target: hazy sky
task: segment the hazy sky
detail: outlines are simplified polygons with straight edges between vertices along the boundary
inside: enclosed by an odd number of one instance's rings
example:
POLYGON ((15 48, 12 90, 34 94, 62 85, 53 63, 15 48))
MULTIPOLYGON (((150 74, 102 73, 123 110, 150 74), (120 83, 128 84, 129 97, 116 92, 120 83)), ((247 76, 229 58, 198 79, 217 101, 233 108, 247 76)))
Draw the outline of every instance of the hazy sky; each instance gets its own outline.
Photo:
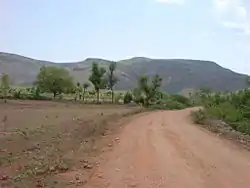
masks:
POLYGON ((183 58, 202 59, 215 61, 221 65, 240 72, 250 73, 250 0, 0 0, 0 51, 15 53, 34 58, 53 61, 77 61, 82 60, 88 57, 94 57, 105 58, 113 60, 118 60, 135 56, 142 56, 158 58, 183 58))

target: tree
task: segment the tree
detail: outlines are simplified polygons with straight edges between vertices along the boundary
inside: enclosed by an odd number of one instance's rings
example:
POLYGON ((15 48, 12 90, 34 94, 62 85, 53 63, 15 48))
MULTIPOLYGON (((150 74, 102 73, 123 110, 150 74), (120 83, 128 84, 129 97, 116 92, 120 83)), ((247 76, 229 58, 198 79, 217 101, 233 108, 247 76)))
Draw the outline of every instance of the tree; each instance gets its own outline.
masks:
POLYGON ((108 68, 108 87, 111 91, 112 104, 114 101, 114 87, 115 85, 118 81, 117 77, 114 74, 117 66, 116 62, 111 62, 108 68))
POLYGON ((7 93, 10 87, 9 78, 8 74, 3 74, 1 78, 1 90, 3 93, 3 94, 4 99, 7 95, 7 93))
POLYGON ((59 94, 61 94, 74 87, 72 75, 71 77, 70 73, 66 69, 58 67, 53 66, 49 66, 47 67, 43 66, 37 76, 37 81, 36 79, 35 85, 43 92, 49 92, 53 93, 54 98, 59 94))
POLYGON ((156 74, 152 79, 151 83, 149 83, 149 78, 146 76, 141 76, 143 77, 139 78, 138 85, 139 88, 142 92, 144 96, 144 104, 147 108, 153 100, 157 97, 159 93, 159 89, 161 85, 162 79, 159 75, 156 74))
POLYGON ((129 103, 133 100, 133 96, 131 92, 129 91, 125 94, 124 98, 123 102, 124 100, 124 104, 128 104, 129 103))
POLYGON ((104 89, 106 87, 107 81, 104 76, 105 76, 106 71, 103 67, 99 67, 98 63, 95 63, 95 61, 92 65, 92 70, 91 70, 92 72, 89 78, 89 80, 94 86, 97 96, 97 101, 99 104, 99 97, 100 89, 104 89))
POLYGON ((85 82, 83 85, 83 102, 85 99, 85 95, 86 91, 90 85, 88 82, 85 82))

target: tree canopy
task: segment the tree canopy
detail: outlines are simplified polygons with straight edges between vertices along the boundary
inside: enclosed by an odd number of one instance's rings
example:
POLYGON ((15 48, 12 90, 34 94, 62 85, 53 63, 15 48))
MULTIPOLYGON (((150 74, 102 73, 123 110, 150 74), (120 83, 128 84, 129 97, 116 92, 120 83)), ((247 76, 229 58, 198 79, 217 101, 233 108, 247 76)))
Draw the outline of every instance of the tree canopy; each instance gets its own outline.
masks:
POLYGON ((0 88, 4 98, 5 97, 6 97, 8 89, 10 88, 9 78, 8 74, 3 74, 1 78, 1 84, 0 88))
POLYGON ((97 94, 97 102, 99 102, 99 95, 100 89, 105 89, 107 85, 107 80, 105 79, 105 75, 106 71, 103 67, 99 67, 98 63, 95 63, 95 61, 92 65, 91 76, 90 74, 89 80, 94 86, 95 90, 97 94))
POLYGON ((53 93, 54 97, 57 95, 67 91, 74 87, 73 79, 69 72, 66 69, 54 66, 50 66, 46 67, 45 66, 41 68, 40 71, 37 76, 37 81, 36 79, 35 85, 43 92, 49 92, 53 93))
POLYGON ((114 87, 118 81, 118 79, 115 75, 115 71, 117 66, 116 62, 111 62, 108 68, 107 77, 108 75, 108 88, 111 90, 112 94, 112 104, 114 101, 114 87))
POLYGON ((142 93, 145 97, 144 98, 144 105, 147 106, 149 105, 152 100, 154 100, 154 99, 157 95, 162 82, 162 78, 158 75, 155 75, 152 79, 150 84, 149 79, 147 76, 143 76, 139 78, 138 83, 138 88, 142 93))

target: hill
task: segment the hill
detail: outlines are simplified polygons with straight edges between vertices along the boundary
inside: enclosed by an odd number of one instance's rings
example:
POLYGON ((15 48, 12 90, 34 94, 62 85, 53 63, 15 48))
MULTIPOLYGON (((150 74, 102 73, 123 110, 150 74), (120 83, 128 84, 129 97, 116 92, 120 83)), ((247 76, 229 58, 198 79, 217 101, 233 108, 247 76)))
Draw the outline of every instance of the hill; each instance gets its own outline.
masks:
MULTIPOLYGON (((245 87, 245 83, 246 75, 236 73, 228 69, 222 67, 214 62, 197 60, 179 59, 151 59, 143 57, 137 57, 120 61, 119 60, 117 68, 117 75, 120 80, 115 89, 124 90, 133 88, 136 84, 138 77, 143 74, 151 76, 157 73, 163 78, 163 89, 173 93, 180 92, 184 90, 197 89, 201 87, 208 87, 217 91, 234 91, 245 87)), ((110 61, 102 59, 89 58, 83 61, 77 62, 59 63, 37 60, 18 55, 0 52, 0 74, 4 73, 8 73, 13 83, 17 85, 29 85, 34 81, 39 70, 43 66, 50 66, 50 65, 63 67, 69 70, 76 80, 82 82, 86 81, 90 73, 92 63, 97 62, 101 64, 101 66, 107 67, 109 65, 110 61)))

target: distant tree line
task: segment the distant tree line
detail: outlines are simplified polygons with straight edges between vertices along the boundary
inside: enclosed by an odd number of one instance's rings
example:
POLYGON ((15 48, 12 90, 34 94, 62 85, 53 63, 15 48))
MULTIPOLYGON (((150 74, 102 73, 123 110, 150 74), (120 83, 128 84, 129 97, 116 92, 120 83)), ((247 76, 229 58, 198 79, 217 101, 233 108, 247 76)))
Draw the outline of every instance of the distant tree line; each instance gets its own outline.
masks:
POLYGON ((170 95, 161 91, 162 78, 157 74, 152 77, 150 77, 143 75, 138 78, 138 84, 134 89, 122 94, 116 95, 119 100, 115 99, 115 90, 115 86, 119 81, 116 71, 117 67, 117 62, 111 62, 107 68, 102 67, 96 62, 92 63, 91 73, 87 81, 83 83, 75 82, 72 76, 68 70, 64 68, 55 66, 45 66, 41 67, 32 88, 20 89, 10 88, 8 75, 3 75, 1 79, 1 96, 5 98, 10 93, 12 94, 12 98, 25 99, 34 99, 41 100, 49 98, 43 95, 45 93, 51 93, 54 99, 57 98, 62 98, 62 94, 73 94, 76 101, 86 101, 86 92, 90 97, 95 95, 97 103, 100 103, 100 90, 108 90, 107 94, 110 96, 112 104, 113 103, 121 100, 124 104, 132 103, 139 104, 147 108, 172 109, 180 109, 190 105, 186 97, 178 95, 170 95), (88 90, 91 86, 94 90, 88 90), (26 97, 27 92, 29 93, 26 97))

